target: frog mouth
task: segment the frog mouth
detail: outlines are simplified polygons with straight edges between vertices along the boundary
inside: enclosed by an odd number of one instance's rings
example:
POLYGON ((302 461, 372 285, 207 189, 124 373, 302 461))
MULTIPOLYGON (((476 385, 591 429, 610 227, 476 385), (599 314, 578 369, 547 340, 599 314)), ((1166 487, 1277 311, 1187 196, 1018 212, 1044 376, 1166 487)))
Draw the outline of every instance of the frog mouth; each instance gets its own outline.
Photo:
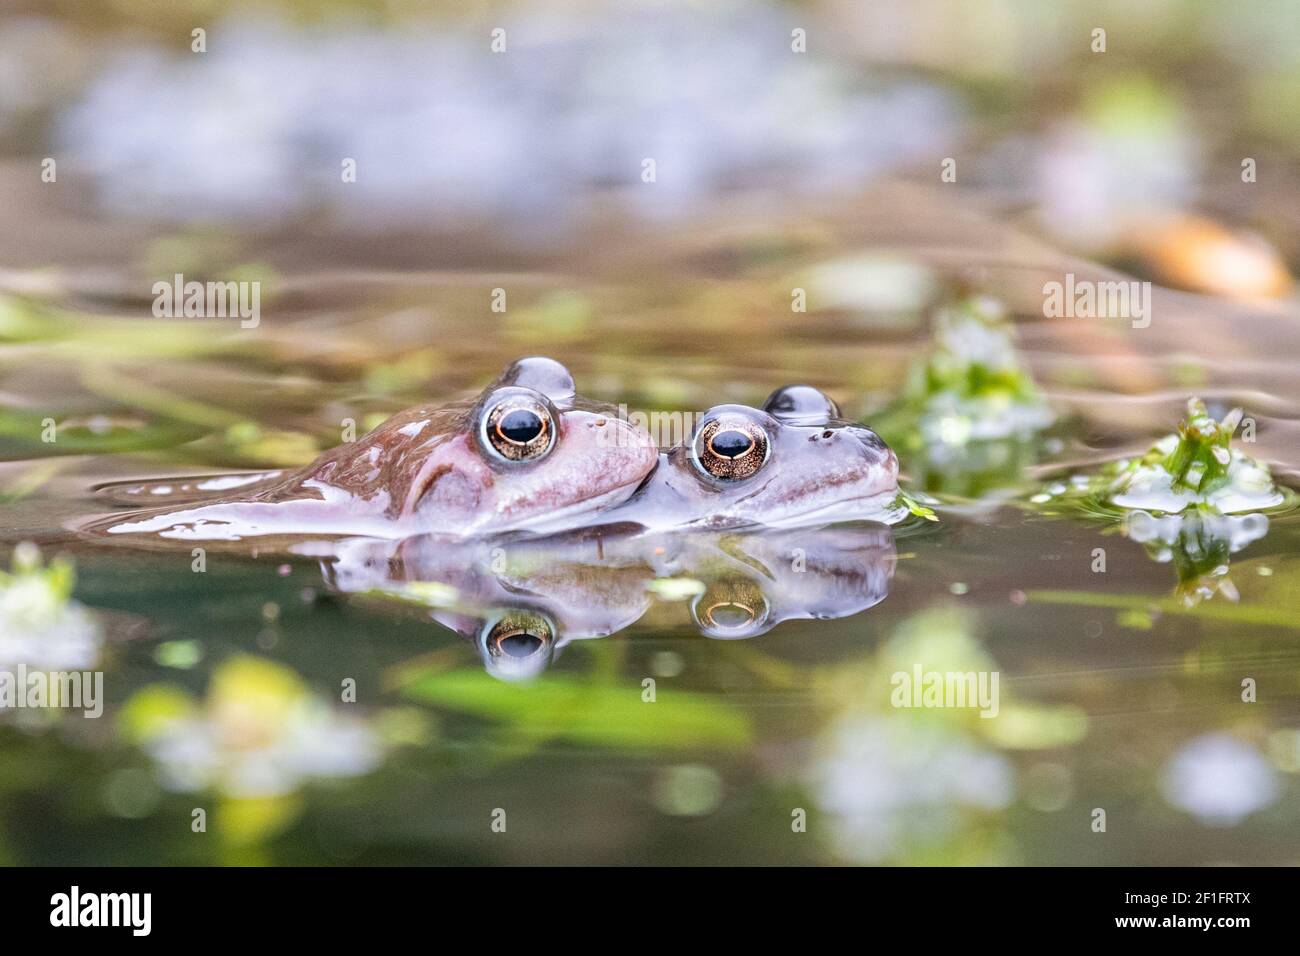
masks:
POLYGON ((571 525, 574 518, 593 512, 598 512, 624 502, 635 490, 637 485, 623 485, 573 502, 512 524, 512 528, 534 532, 554 531, 571 525))
POLYGON ((845 498, 797 510, 783 511, 779 514, 752 522, 765 527, 778 528, 800 527, 815 524, 826 524, 845 521, 872 520, 893 525, 908 513, 906 507, 894 507, 898 489, 888 489, 874 494, 845 498))

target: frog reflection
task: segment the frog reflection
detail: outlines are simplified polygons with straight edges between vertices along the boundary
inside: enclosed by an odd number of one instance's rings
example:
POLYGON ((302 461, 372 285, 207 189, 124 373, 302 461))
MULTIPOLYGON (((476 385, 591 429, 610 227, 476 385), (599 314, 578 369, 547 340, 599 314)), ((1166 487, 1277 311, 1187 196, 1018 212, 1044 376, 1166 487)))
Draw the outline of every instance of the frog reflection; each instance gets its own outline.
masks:
POLYGON ((746 638, 764 634, 786 619, 829 619, 846 617, 874 606, 887 596, 896 557, 892 533, 887 526, 875 524, 819 528, 815 532, 753 533, 742 535, 696 535, 688 537, 688 547, 669 561, 660 560, 653 564, 658 575, 688 575, 705 586, 689 603, 695 627, 707 637, 718 639, 746 638))
POLYGON ((608 636, 636 623, 659 595, 689 594, 689 614, 699 633, 714 639, 739 639, 764 634, 786 619, 837 619, 867 610, 886 598, 894 570, 895 552, 891 529, 881 524, 862 523, 807 530, 653 534, 637 529, 597 529, 546 538, 516 538, 449 545, 444 538, 424 537, 397 543, 358 539, 343 543, 335 557, 322 562, 327 582, 336 590, 428 604, 428 616, 473 642, 488 672, 505 679, 527 679, 546 669, 570 641, 608 636))

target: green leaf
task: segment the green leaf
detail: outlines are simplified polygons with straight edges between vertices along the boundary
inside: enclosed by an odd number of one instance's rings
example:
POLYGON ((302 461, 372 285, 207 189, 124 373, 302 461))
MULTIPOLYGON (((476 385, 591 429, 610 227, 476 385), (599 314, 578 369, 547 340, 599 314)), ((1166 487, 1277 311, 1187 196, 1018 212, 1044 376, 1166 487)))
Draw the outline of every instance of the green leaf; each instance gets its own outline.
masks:
POLYGON ((928 507, 923 505, 905 492, 900 491, 898 497, 901 504, 907 508, 912 515, 923 518, 930 521, 938 522, 939 518, 934 510, 928 507))
POLYGON ((741 713, 709 696, 660 686, 655 702, 643 702, 641 686, 590 686, 577 679, 561 675, 549 675, 531 684, 506 684, 478 670, 462 669, 448 672, 415 674, 402 690, 410 698, 509 725, 525 737, 559 737, 583 745, 617 748, 670 749, 710 748, 743 749, 749 745, 752 735, 748 719, 741 713))

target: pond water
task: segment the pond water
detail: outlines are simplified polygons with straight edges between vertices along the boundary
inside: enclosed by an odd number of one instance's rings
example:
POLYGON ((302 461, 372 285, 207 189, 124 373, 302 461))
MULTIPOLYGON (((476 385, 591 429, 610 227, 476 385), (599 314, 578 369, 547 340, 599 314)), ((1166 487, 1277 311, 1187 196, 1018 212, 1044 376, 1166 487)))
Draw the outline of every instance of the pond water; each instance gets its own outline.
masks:
POLYGON ((1137 541, 1116 522, 1032 499, 1060 471, 1087 471, 1172 431, 1194 393, 1218 416, 1241 405, 1255 427, 1246 449, 1291 484, 1300 461, 1300 377, 1294 364, 1295 315, 1156 289, 1151 327, 1042 318, 1044 279, 1107 274, 962 219, 926 240, 876 234, 845 210, 803 235, 628 237, 572 256, 503 273, 459 260, 442 272, 365 272, 364 243, 272 254, 251 241, 239 261, 275 260, 261 324, 124 319, 111 275, 0 298, 4 336, 3 557, 32 560, 25 541, 76 566, 71 602, 44 608, 69 657, 104 673, 102 718, 45 710, 0 716, 0 861, 7 863, 621 863, 1294 863, 1300 856, 1299 519, 1282 512, 1234 543, 1137 541), (774 387, 802 380, 826 389, 851 417, 875 423, 900 452, 906 488, 924 494, 940 520, 830 528, 515 542, 497 567, 489 546, 264 539, 209 544, 200 556, 186 542, 121 542, 69 530, 109 506, 90 489, 104 481, 298 465, 405 406, 472 395, 515 357, 550 354, 570 367, 583 394, 645 412, 693 412, 727 400, 758 405, 774 387), (930 449, 888 409, 930 343, 933 306, 971 289, 998 298, 1017 321, 1017 348, 1059 419, 1039 438, 930 449), (895 706, 896 675, 916 671, 995 677, 978 707, 895 706), (808 288, 814 308, 791 311, 793 287, 808 288), (491 311, 493 288, 509 290, 505 313, 491 311), (59 421, 57 441, 40 441, 43 419, 59 421))

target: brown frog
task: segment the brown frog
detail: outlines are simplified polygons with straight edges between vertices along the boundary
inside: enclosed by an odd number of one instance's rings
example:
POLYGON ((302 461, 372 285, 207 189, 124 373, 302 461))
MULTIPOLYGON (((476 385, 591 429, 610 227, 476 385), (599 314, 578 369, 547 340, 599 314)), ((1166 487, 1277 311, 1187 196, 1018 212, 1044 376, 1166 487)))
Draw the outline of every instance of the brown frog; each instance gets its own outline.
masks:
POLYGON ((569 371, 551 359, 536 357, 515 362, 474 401, 414 408, 398 414, 358 440, 335 448, 301 471, 140 483, 106 489, 118 500, 162 501, 174 496, 186 504, 117 516, 98 522, 98 529, 111 535, 148 534, 183 540, 236 540, 251 536, 356 534, 389 538, 428 534, 462 537, 518 530, 549 531, 580 524, 630 496, 657 464, 657 452, 648 432, 616 417, 614 408, 577 397, 569 371))

